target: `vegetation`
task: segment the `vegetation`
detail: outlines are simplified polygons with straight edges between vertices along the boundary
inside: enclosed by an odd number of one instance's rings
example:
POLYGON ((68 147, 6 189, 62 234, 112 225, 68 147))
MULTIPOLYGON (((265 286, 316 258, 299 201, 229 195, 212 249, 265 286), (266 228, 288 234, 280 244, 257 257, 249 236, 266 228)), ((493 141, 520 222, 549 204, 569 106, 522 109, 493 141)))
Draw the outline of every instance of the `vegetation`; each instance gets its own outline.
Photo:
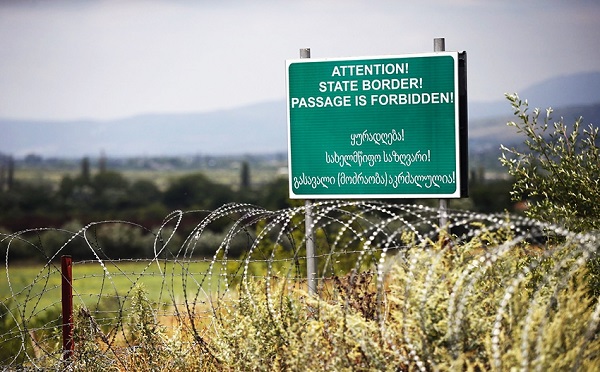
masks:
MULTIPOLYGON (((171 178, 161 189, 152 177, 136 178, 128 173, 109 170, 90 172, 90 161, 85 158, 81 163, 80 173, 66 172, 54 182, 18 178, 10 183, 10 188, 0 186, 0 235, 0 249, 10 249, 12 260, 35 259, 47 262, 69 237, 91 222, 88 238, 101 248, 100 253, 101 258, 153 258, 152 242, 155 238, 157 229, 163 225, 165 217, 173 210, 198 211, 194 213, 206 213, 230 202, 243 202, 261 205, 274 210, 289 206, 285 179, 276 178, 260 187, 250 184, 250 174, 247 163, 241 169, 241 185, 224 185, 215 182, 203 172, 190 172, 171 178), (95 222, 113 220, 126 221, 128 223, 92 225, 95 222), (19 233, 11 238, 4 238, 12 233, 19 233), (35 244, 27 243, 33 239, 35 244), (34 229, 25 233, 26 229, 34 229)), ((72 255, 78 260, 95 258, 81 235, 62 248, 63 253, 72 255)), ((194 225, 187 225, 185 218, 178 229, 175 239, 182 242, 194 225)), ((198 256, 211 256, 214 252, 214 246, 202 246, 195 250, 198 256)), ((217 238, 222 235, 223 224, 214 224, 209 227, 217 238)), ((0 261, 4 261, 7 255, 1 255, 0 261)), ((57 171, 47 171, 52 176, 57 171)))
MULTIPOLYGON (((461 214, 472 234, 464 240, 438 230, 436 238, 416 240, 427 226, 413 225, 400 236, 385 234, 396 229, 384 208, 376 210, 389 225, 371 225, 370 215, 349 209, 342 217, 326 218, 314 236, 318 253, 340 264, 341 272, 320 265, 319 269, 330 276, 320 282, 318 297, 307 293, 301 276, 279 275, 277 258, 294 255, 286 264, 301 266, 302 221, 291 218, 286 228, 268 230, 261 211, 235 226, 212 219, 212 228, 202 232, 209 242, 205 249, 194 243, 193 248, 202 254, 216 252, 209 270, 220 270, 230 287, 224 292, 199 279, 203 274, 189 274, 198 286, 195 297, 176 310, 166 313, 162 293, 166 275, 175 268, 166 266, 154 273, 148 265, 139 273, 128 275, 125 265, 117 268, 128 283, 112 285, 116 293, 107 293, 119 303, 79 303, 74 325, 75 351, 68 362, 61 360, 58 311, 52 302, 42 306, 43 288, 57 291, 50 273, 57 248, 82 254, 92 246, 100 259, 117 256, 140 257, 151 256, 169 234, 169 224, 158 234, 135 222, 86 226, 86 246, 78 246, 77 224, 64 229, 35 229, 29 232, 0 234, 4 243, 10 242, 11 256, 29 257, 28 249, 34 249, 49 261, 33 282, 15 281, 0 307, 0 362, 15 368, 38 368, 84 370, 193 370, 222 371, 295 370, 378 371, 597 370, 600 366, 600 261, 597 256, 600 164, 596 127, 580 128, 580 118, 570 130, 561 120, 550 129, 550 109, 542 123, 537 109, 529 116, 527 104, 515 96, 508 96, 520 121, 508 123, 526 136, 526 150, 503 147, 502 163, 515 179, 492 185, 477 177, 471 178, 473 209, 492 212, 500 198, 489 198, 489 191, 496 188, 498 193, 512 186, 514 201, 529 200, 528 215, 581 233, 573 241, 570 234, 548 230, 545 243, 516 239, 511 221, 489 230, 461 214), (365 251, 366 246, 385 246, 391 236, 398 240, 394 256, 365 251), (144 271, 158 276, 162 283, 141 280, 144 271), (225 256, 244 256, 237 266, 225 256), (23 300, 26 304, 16 317, 12 311, 23 300), (68 249, 58 243, 71 236, 68 249), (240 238, 247 240, 237 248, 232 245, 240 238), (121 286, 127 287, 125 297, 117 291, 121 286), (200 293, 207 294, 206 301, 197 301, 200 293), (221 243, 231 244, 230 251, 225 252, 221 243), (330 247, 344 247, 332 254, 330 247), (107 313, 119 315, 108 319, 107 313)), ((41 184, 21 184, 11 178, 11 187, 3 192, 1 202, 12 218, 33 211, 41 216, 59 211, 77 219, 92 212, 107 219, 112 213, 132 213, 148 206, 148 199, 161 213, 171 209, 212 210, 230 201, 252 202, 279 209, 290 204, 285 195, 285 179, 252 190, 248 166, 243 166, 238 190, 214 183, 203 174, 189 174, 172 180, 164 190, 151 182, 131 182, 120 173, 104 169, 93 176, 85 158, 79 175, 64 175, 57 189, 41 184)), ((102 278, 100 293, 104 292, 104 270, 90 277, 102 278)), ((171 246, 182 247, 183 237, 177 236, 171 246)), ((164 258, 178 255, 165 249, 164 258)), ((423 215, 407 213, 422 222, 423 215)), ((152 216, 150 211, 137 216, 152 216)))
MULTIPOLYGON (((100 312, 94 313, 81 306, 75 320, 75 353, 68 364, 70 369, 90 371, 110 369, 146 371, 161 369, 175 370, 240 371, 363 370, 367 371, 458 370, 476 371, 524 369, 541 370, 594 370, 600 363, 597 310, 585 279, 587 267, 578 258, 582 252, 574 244, 557 245, 546 251, 511 239, 509 231, 485 232, 461 245, 448 245, 445 238, 425 249, 414 247, 391 259, 380 288, 374 271, 334 278, 322 284, 320 297, 309 296, 304 290, 275 277, 252 280, 240 284, 230 296, 215 297, 209 311, 197 312, 192 317, 168 316, 148 297, 150 293, 145 285, 137 285, 132 291, 119 325, 108 326, 99 320, 100 312)), ((55 357, 37 361, 39 367, 53 368, 62 366, 60 344, 49 334, 39 346, 55 357)))
POLYGON ((519 121, 507 123, 526 137, 525 144, 528 149, 523 149, 502 147, 503 153, 501 161, 515 181, 511 194, 514 200, 528 200, 527 215, 537 219, 564 225, 573 231, 587 231, 600 228, 600 152, 598 133, 599 128, 591 124, 586 127, 582 127, 583 118, 579 117, 571 127, 564 123, 563 118, 551 124, 552 109, 547 109, 545 117, 541 120, 539 108, 534 109, 532 114, 528 113, 527 101, 523 101, 516 95, 506 95, 510 102, 519 121))
MULTIPOLYGON (((8 234, 30 229, 38 229, 11 240, 11 259, 16 260, 38 258, 44 263, 59 250, 66 235, 72 235, 91 222, 118 220, 129 223, 92 226, 89 237, 101 248, 101 258, 153 258, 152 242, 165 217, 173 210, 196 211, 211 211, 229 202, 242 202, 261 206, 269 210, 280 210, 295 205, 288 197, 288 185, 286 177, 278 176, 273 168, 268 172, 254 163, 242 161, 238 168, 230 168, 228 177, 221 177, 226 168, 198 171, 188 170, 173 173, 140 169, 128 170, 108 160, 108 166, 120 167, 120 171, 105 169, 92 169, 105 163, 95 163, 86 158, 66 169, 64 164, 31 156, 22 162, 18 162, 8 188, 8 177, 4 176, 4 187, 0 186, 0 233, 8 234), (26 242, 32 239, 36 241, 35 247, 26 242), (257 166, 257 171, 250 170, 250 164, 257 166)), ((486 180, 480 169, 470 180, 471 199, 465 200, 450 200, 450 207, 487 212, 500 212, 514 210, 508 194, 513 183, 509 180, 486 180)), ((77 260, 94 258, 82 238, 78 237, 68 243, 63 252, 72 255, 77 260)), ((216 245, 225 232, 226 220, 209 226, 216 245)), ((176 233, 176 240, 183 241, 194 226, 184 220, 176 233)), ((210 256, 215 252, 213 245, 199 247, 194 251, 197 256, 210 256)), ((400 202, 438 205, 436 200, 403 200, 400 202)), ((241 245, 229 253, 238 255, 243 252, 241 245)), ((0 248, 5 249, 9 240, 1 239, 0 248)), ((6 258, 1 254, 0 261, 6 258)))
POLYGON ((11 232, 32 228, 61 227, 72 221, 88 222, 115 219, 126 220, 152 228, 160 225, 164 217, 174 209, 192 210, 196 209, 213 210, 228 202, 248 202, 275 209, 287 206, 287 195, 282 199, 279 194, 271 196, 262 190, 272 190, 272 185, 281 185, 278 175, 278 169, 268 163, 262 164, 257 160, 240 162, 236 161, 215 160, 195 161, 196 169, 182 162, 186 159, 155 158, 123 160, 119 161, 103 158, 98 161, 92 161, 86 157, 79 163, 69 160, 45 159, 38 156, 28 156, 23 160, 5 156, 0 153, 0 226, 11 232), (250 174, 250 165, 257 167, 250 174))

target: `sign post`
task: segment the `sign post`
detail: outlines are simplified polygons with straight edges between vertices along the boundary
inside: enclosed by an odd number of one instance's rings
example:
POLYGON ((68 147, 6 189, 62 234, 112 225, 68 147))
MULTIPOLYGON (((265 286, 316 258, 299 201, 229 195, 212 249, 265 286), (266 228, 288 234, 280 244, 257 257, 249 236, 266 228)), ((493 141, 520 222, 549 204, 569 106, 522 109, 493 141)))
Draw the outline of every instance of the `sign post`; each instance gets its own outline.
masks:
MULTIPOLYGON (((447 199, 439 199, 439 213, 440 211, 439 225, 440 229, 446 228, 447 220, 446 216, 447 210, 447 199)), ((441 52, 445 51, 445 38, 434 38, 434 52, 441 52)))
POLYGON ((466 54, 455 52, 438 52, 422 54, 334 59, 302 59, 286 61, 289 173, 290 198, 304 199, 327 198, 456 198, 466 196, 466 141, 466 79, 462 71, 466 68, 466 54))
MULTIPOLYGON (((317 265, 315 251, 315 238, 312 211, 312 201, 308 199, 305 202, 305 242, 307 266, 307 282, 308 292, 311 296, 317 294, 317 265)), ((300 58, 310 58, 310 48, 300 49, 300 58)))

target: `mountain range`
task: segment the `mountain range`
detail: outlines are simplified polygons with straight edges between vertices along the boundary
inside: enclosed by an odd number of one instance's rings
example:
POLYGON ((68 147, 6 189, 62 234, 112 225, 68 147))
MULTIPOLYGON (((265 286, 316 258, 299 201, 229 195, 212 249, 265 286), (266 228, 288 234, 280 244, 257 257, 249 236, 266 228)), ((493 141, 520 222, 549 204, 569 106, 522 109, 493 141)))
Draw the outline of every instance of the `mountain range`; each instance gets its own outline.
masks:
MULTIPOLYGON (((280 100, 226 110, 203 113, 169 114, 149 114, 108 121, 76 120, 70 121, 18 120, 0 118, 0 153, 21 157, 31 153, 47 157, 65 157, 98 156, 103 153, 110 157, 145 156, 170 156, 199 154, 224 155, 279 153, 287 151, 287 125, 285 101, 280 100)), ((555 111, 554 118, 564 117, 566 122, 571 122, 583 115, 585 123, 600 124, 600 71, 555 77, 518 92, 520 97, 529 101, 531 107, 553 107, 555 111)), ((470 150, 477 153, 489 149, 498 149, 500 143, 508 145, 524 139, 511 128, 507 128, 506 123, 514 119, 509 102, 505 98, 492 102, 469 102, 469 134, 470 150)))

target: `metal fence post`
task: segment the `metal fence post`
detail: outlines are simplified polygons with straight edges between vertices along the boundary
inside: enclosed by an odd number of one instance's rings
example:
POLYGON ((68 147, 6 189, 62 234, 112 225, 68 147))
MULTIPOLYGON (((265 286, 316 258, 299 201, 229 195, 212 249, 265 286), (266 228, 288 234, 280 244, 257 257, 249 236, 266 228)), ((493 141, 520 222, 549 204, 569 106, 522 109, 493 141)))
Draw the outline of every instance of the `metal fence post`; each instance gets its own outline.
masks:
POLYGON ((62 327, 63 349, 63 360, 69 360, 74 352, 73 331, 73 307, 72 284, 72 258, 68 255, 63 255, 61 259, 62 289, 62 327))

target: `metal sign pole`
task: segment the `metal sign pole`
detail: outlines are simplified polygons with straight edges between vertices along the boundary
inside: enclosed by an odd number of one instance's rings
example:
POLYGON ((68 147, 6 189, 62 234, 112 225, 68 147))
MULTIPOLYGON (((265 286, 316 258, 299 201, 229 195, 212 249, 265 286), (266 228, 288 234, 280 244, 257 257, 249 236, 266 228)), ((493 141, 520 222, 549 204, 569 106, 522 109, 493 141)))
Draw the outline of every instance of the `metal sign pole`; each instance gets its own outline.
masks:
MULTIPOLYGON (((440 211, 439 225, 440 229, 445 229, 447 222, 446 214, 447 208, 447 199, 439 199, 439 213, 440 211)), ((445 51, 445 38, 434 38, 434 52, 441 52, 445 51)))
MULTIPOLYGON (((315 295, 317 292, 317 279, 316 275, 317 269, 317 264, 315 255, 314 236, 314 230, 312 214, 312 201, 308 199, 305 202, 305 239, 306 251, 307 273, 307 277, 308 291, 309 295, 315 295)), ((300 58, 310 58, 310 48, 300 48, 300 58)))

